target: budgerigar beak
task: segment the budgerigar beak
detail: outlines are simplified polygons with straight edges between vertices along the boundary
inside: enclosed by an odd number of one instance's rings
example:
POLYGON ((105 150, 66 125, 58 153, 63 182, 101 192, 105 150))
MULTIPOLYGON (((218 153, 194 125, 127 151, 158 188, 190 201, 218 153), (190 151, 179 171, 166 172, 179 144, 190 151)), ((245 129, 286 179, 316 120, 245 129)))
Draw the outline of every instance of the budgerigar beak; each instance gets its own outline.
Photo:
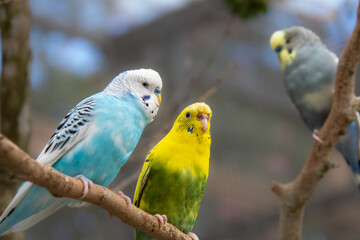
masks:
POLYGON ((199 113, 197 116, 197 120, 201 123, 204 134, 207 131, 208 127, 208 125, 209 115, 204 113, 199 113))
POLYGON ((158 100, 158 104, 160 105, 161 103, 161 94, 156 94, 156 96, 158 100))

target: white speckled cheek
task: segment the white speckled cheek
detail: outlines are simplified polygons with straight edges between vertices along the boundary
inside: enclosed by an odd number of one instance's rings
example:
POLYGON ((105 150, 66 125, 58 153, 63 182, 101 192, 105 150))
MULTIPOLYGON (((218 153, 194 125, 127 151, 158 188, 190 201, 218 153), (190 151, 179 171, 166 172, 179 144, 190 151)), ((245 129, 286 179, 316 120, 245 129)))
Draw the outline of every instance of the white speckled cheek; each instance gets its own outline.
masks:
POLYGON ((159 105, 158 107, 158 104, 156 100, 154 100, 150 102, 149 112, 150 116, 150 120, 151 119, 155 118, 153 117, 156 116, 158 109, 159 105))

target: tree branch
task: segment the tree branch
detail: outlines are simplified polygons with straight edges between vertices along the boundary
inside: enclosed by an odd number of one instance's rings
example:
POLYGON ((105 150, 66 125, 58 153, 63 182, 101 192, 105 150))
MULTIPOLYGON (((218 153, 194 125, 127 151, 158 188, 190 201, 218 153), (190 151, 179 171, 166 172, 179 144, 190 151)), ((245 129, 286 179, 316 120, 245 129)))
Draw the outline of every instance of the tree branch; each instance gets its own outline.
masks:
POLYGON ((125 201, 114 192, 102 186, 94 184, 86 196, 82 200, 83 185, 81 181, 65 175, 51 167, 38 163, 0 133, 0 162, 10 169, 16 178, 32 182, 49 190, 52 195, 56 197, 65 197, 80 200, 91 203, 104 209, 125 223, 150 235, 163 240, 191 240, 191 238, 169 223, 160 228, 159 221, 153 216, 132 205, 127 205, 125 201))
MULTIPOLYGON (((30 22, 29 17, 30 13, 28 0, 0 0, 0 18, 1 40, 1 48, 2 68, 0 86, 0 132, 6 135, 19 146, 26 151, 29 142, 31 129, 29 95, 30 86, 29 75, 29 66, 31 59, 31 55, 29 43, 30 22)), ((10 179, 8 170, 0 163, 0 190, 1 194, 0 201, 0 212, 3 211, 18 189, 20 182, 15 179, 10 179)), ((1 240, 24 240, 24 234, 20 232, 18 233, 0 237, 1 240)))
POLYGON ((215 79, 212 83, 197 99, 197 101, 201 102, 206 100, 209 96, 213 95, 217 90, 218 86, 229 72, 232 70, 235 65, 233 62, 230 62, 227 66, 225 70, 215 79))
POLYGON ((356 69, 360 58, 360 8, 358 8, 358 15, 355 28, 340 58, 336 74, 335 89, 331 111, 328 118, 325 123, 320 132, 319 137, 323 140, 322 144, 314 140, 305 164, 300 173, 294 181, 288 184, 284 185, 277 183, 273 183, 272 189, 280 198, 281 202, 279 228, 279 240, 296 240, 301 239, 302 222, 305 205, 315 189, 317 185, 323 177, 331 168, 336 166, 328 161, 329 155, 340 136, 344 134, 349 123, 355 119, 356 111, 359 107, 358 99, 354 96, 355 78, 356 69))

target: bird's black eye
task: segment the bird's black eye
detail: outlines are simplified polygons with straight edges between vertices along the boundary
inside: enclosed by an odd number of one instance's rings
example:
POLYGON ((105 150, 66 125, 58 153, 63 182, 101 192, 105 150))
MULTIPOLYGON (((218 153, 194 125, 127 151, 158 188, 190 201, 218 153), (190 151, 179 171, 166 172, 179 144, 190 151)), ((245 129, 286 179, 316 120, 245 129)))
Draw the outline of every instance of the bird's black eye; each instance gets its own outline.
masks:
POLYGON ((289 44, 290 43, 290 39, 287 39, 286 42, 286 44, 289 44))
POLYGON ((191 113, 189 112, 186 113, 186 118, 190 119, 189 118, 191 117, 191 113))
POLYGON ((146 88, 150 85, 146 82, 143 82, 142 85, 146 88))

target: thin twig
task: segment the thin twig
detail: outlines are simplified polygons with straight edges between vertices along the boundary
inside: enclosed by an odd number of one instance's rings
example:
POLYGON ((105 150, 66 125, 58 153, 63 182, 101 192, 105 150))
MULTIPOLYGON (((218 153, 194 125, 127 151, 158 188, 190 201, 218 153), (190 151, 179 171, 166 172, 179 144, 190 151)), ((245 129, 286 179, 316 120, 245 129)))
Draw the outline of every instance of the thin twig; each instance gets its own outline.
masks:
POLYGON ((232 70, 235 65, 232 61, 231 63, 229 63, 225 70, 219 75, 209 87, 209 88, 204 91, 198 98, 197 101, 200 101, 198 102, 204 101, 209 97, 215 93, 219 84, 221 83, 228 73, 232 70))
MULTIPOLYGON (((224 40, 231 30, 232 23, 233 23, 237 16, 233 15, 228 19, 228 20, 225 25, 223 32, 218 40, 209 56, 203 65, 201 69, 198 74, 189 79, 189 80, 186 85, 188 89, 192 89, 188 86, 198 86, 201 81, 205 76, 207 72, 210 68, 214 62, 216 58, 224 40)), ((192 91, 186 91, 186 93, 184 97, 183 95, 182 102, 186 102, 190 99, 192 91)))

